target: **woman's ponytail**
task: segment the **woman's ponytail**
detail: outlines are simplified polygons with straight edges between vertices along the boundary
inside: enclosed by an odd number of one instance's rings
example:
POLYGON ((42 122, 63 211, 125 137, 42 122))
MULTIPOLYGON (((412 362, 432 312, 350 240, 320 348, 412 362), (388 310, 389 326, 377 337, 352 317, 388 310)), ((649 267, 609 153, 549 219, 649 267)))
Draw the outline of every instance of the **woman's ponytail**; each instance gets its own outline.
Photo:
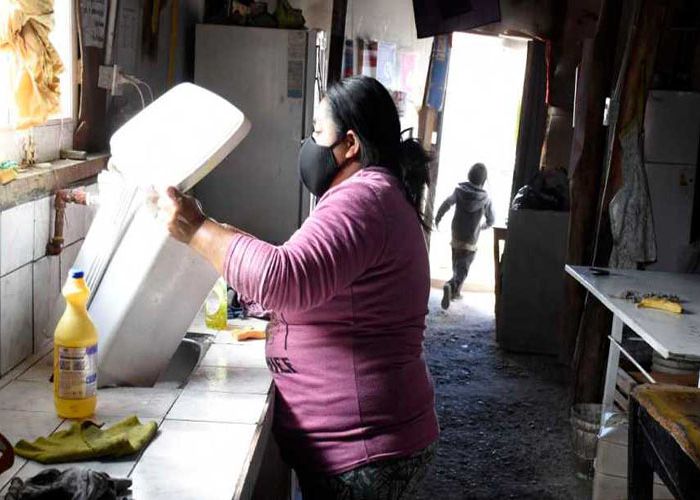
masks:
POLYGON ((426 189, 430 184, 430 178, 429 167, 431 160, 430 156, 416 139, 406 139, 401 142, 399 153, 399 163, 401 174, 401 179, 407 196, 411 204, 416 211, 424 227, 429 230, 431 226, 424 220, 424 216, 422 210, 423 199, 426 189))

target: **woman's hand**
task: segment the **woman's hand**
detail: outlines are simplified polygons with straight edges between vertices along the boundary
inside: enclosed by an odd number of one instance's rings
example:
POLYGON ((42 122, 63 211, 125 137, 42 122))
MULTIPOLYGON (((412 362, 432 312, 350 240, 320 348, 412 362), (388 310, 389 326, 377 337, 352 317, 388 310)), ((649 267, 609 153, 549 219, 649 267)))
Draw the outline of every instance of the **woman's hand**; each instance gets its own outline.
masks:
POLYGON ((185 195, 172 186, 167 189, 167 198, 160 198, 158 204, 167 225, 168 230, 172 237, 184 243, 189 244, 196 232, 207 219, 198 200, 191 196, 185 195))

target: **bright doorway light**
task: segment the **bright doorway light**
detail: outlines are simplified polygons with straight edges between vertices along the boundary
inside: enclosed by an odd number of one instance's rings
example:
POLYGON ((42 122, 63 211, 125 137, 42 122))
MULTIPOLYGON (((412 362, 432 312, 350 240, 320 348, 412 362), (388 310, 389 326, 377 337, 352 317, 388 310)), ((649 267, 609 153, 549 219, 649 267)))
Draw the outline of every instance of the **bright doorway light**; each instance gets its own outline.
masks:
MULTIPOLYGON (((492 199, 498 223, 503 224, 507 218, 511 190, 527 51, 527 40, 458 33, 454 33, 453 38, 442 132, 438 179, 436 190, 435 212, 446 197, 452 193, 458 183, 466 181, 469 167, 476 162, 484 163, 488 169, 489 179, 485 187, 492 199)), ((477 254, 462 290, 481 291, 494 291, 493 232, 489 230, 482 233, 477 254)), ((438 286, 451 277, 450 225, 454 209, 442 219, 439 231, 432 232, 430 249, 431 277, 438 286)))

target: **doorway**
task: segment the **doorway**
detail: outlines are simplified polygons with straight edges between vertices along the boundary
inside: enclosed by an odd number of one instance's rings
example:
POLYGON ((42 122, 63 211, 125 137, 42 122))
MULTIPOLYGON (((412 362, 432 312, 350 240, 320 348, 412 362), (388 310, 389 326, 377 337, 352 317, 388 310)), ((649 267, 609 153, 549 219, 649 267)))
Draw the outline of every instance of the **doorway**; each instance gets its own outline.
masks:
MULTIPOLYGON (((522 39, 459 33, 453 33, 440 148, 439 165, 434 212, 453 191, 458 183, 466 181, 469 167, 478 162, 484 163, 489 171, 485 188, 492 200, 497 225, 505 225, 509 209, 527 51, 527 41, 522 39)), ((444 216, 439 229, 432 232, 430 248, 431 279, 434 286, 440 287, 452 275, 450 243, 453 209, 444 216)), ((462 291, 494 292, 493 230, 482 231, 476 256, 462 291)))

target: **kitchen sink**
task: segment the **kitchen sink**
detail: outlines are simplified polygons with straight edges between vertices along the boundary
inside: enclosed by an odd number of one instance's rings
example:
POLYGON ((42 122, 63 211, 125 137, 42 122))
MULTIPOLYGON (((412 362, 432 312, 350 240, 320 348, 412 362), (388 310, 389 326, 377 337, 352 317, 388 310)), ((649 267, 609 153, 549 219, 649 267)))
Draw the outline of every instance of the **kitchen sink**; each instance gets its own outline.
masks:
POLYGON ((156 384, 158 386, 169 386, 173 385, 178 388, 184 387, 193 371, 207 352, 212 343, 213 335, 194 333, 188 333, 182 340, 164 372, 160 376, 156 384))

